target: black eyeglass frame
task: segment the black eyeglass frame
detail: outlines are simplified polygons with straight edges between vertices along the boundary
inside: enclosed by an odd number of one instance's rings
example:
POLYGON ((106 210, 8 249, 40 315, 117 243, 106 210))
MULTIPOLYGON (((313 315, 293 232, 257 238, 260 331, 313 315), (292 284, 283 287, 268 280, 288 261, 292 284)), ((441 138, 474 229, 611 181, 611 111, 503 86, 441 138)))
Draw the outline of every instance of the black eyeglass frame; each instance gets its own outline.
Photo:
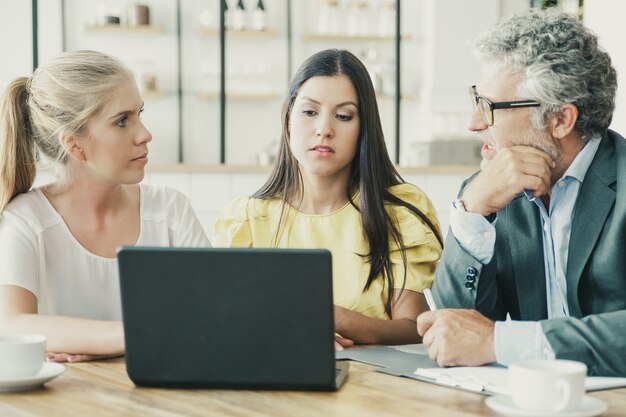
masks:
POLYGON ((497 109, 522 108, 525 107, 538 107, 542 105, 534 100, 523 100, 503 102, 493 102, 477 93, 475 84, 469 87, 469 93, 472 99, 472 103, 475 111, 478 108, 484 123, 489 126, 493 126, 495 118, 494 117, 493 111, 497 109), (490 114, 485 113, 485 108, 479 105, 480 100, 484 101, 488 106, 490 114), (491 119, 487 119, 489 115, 491 119))

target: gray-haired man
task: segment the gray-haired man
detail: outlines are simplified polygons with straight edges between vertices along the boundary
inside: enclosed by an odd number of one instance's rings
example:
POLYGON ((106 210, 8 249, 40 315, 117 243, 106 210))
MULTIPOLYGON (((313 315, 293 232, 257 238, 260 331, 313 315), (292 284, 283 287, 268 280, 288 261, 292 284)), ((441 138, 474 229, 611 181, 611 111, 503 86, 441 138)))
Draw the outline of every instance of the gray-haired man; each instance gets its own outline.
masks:
POLYGON ((452 211, 446 247, 436 273, 434 296, 440 307, 456 308, 424 313, 418 319, 418 330, 432 357, 442 365, 478 365, 495 361, 506 364, 529 358, 566 358, 587 363, 590 374, 626 376, 626 140, 608 129, 614 109, 616 74, 608 54, 598 47, 597 38, 572 15, 531 9, 501 22, 478 39, 475 47, 482 63, 482 77, 469 91, 476 107, 469 126, 483 143, 481 171, 464 183, 452 211))

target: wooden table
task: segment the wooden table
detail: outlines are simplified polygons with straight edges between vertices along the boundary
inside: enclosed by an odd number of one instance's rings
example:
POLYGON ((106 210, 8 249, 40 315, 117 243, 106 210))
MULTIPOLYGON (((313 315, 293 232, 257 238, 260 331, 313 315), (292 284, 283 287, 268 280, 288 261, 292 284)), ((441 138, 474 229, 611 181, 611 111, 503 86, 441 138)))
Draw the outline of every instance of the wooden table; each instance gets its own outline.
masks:
MULTIPOLYGON (((0 393, 0 417, 48 416, 81 417, 120 416, 157 416, 161 417, 192 416, 298 416, 376 417, 393 416, 419 417, 424 416, 432 417, 489 416, 496 415, 484 403, 486 397, 405 378, 395 377, 376 372, 368 365, 352 362, 348 379, 339 392, 301 392, 153 389, 135 387, 127 377, 123 358, 116 360, 74 364, 68 365, 64 374, 46 384, 44 389, 18 393, 0 393)), ((626 416, 626 388, 590 394, 608 402, 610 408, 602 417, 626 416)))

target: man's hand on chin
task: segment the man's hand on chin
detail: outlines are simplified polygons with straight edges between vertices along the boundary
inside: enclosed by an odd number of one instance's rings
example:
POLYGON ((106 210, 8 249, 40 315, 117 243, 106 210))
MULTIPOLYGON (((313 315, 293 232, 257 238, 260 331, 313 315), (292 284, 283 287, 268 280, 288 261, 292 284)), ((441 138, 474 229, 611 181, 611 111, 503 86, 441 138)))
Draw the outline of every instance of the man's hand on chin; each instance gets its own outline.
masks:
POLYGON ((552 169, 557 165, 549 155, 544 152, 528 146, 513 146, 501 150, 487 163, 480 165, 484 168, 464 189, 461 198, 467 211, 481 214, 485 216, 496 213, 506 206, 514 199, 516 195, 525 190, 531 190, 534 197, 540 197, 550 192, 552 169))
POLYGON ((496 361, 494 339, 495 323, 475 310, 451 309, 423 312, 417 319, 418 333, 422 336, 424 345, 428 348, 429 356, 441 366, 479 366, 496 361))

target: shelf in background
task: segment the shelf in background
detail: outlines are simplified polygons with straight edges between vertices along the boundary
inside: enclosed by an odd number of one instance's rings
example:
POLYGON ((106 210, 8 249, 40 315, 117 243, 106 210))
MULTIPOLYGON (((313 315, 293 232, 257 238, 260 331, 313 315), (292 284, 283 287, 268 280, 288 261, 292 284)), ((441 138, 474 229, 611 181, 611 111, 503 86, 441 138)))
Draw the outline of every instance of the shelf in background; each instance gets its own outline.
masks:
MULTIPOLYGON (((334 35, 326 34, 322 34, 309 32, 302 33, 302 38, 307 41, 363 41, 367 42, 386 41, 393 41, 396 36, 363 35, 344 35, 338 34, 334 35)), ((400 39, 405 40, 411 39, 411 35, 402 35, 400 39)))
MULTIPOLYGON (((276 31, 272 29, 267 29, 263 31, 240 30, 242 31, 234 30, 226 30, 226 38, 243 39, 267 39, 271 38, 276 37, 276 31)), ((197 28, 197 34, 202 37, 217 38, 219 37, 218 31, 215 29, 210 29, 202 27, 197 28)))
POLYGON ((141 25, 133 27, 125 26, 123 25, 112 24, 108 25, 86 25, 84 29, 88 32, 125 33, 149 34, 154 35, 161 34, 165 32, 165 28, 161 25, 141 25))
MULTIPOLYGON (((272 100, 279 97, 278 93, 272 92, 251 92, 247 93, 243 92, 237 92, 235 93, 226 93, 226 98, 229 100, 253 100, 255 101, 272 100)), ((215 100, 219 99, 219 92, 213 91, 198 91, 196 94, 199 98, 207 100, 215 100)))

